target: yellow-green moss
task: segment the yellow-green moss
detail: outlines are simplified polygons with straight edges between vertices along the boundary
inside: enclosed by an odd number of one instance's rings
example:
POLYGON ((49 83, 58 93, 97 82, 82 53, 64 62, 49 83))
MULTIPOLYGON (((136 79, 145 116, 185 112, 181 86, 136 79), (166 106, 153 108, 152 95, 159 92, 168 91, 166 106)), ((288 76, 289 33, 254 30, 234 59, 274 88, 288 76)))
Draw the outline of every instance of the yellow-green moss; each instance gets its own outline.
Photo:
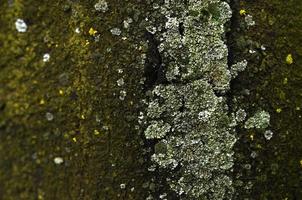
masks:
POLYGON ((302 13, 302 2, 298 0, 285 1, 279 0, 255 1, 239 0, 234 6, 238 14, 233 18, 234 27, 240 27, 240 31, 233 29, 231 48, 233 60, 245 58, 249 63, 246 70, 232 85, 233 93, 237 98, 237 104, 249 111, 249 115, 259 108, 267 110, 271 115, 271 128, 274 133, 273 137, 268 141, 264 138, 263 131, 246 130, 242 129, 239 133, 240 140, 236 147, 237 163, 235 173, 238 192, 241 199, 248 198, 265 200, 272 199, 300 199, 302 195, 301 191, 302 171, 300 163, 302 152, 301 133, 302 124, 301 111, 296 109, 302 105, 301 73, 302 55, 301 43, 302 13), (255 21, 255 26, 246 27, 243 17, 239 13, 239 9, 246 9, 255 21), (256 52, 251 54, 248 50, 255 50, 256 52), (248 137, 253 133, 253 141, 248 137), (250 163, 251 169, 245 166, 250 163), (290 53, 293 60, 289 58, 290 53))
POLYGON ((0 86, 0 199, 10 200, 25 199, 140 199, 147 195, 147 191, 141 187, 148 176, 147 171, 142 163, 143 155, 140 136, 135 128, 137 121, 137 111, 140 106, 139 98, 143 92, 138 80, 143 76, 143 69, 140 65, 140 56, 145 48, 137 41, 142 41, 139 28, 124 31, 127 40, 112 36, 109 29, 114 27, 121 26, 124 19, 129 16, 133 16, 134 10, 140 10, 138 18, 142 17, 146 5, 131 1, 121 2, 117 0, 110 1, 110 10, 104 14, 95 11, 93 1, 80 1, 75 2, 59 0, 53 1, 20 1, 7 2, 0 5, 0 86), (120 90, 115 83, 123 75, 126 83, 123 89, 127 91, 126 99, 122 102, 118 97, 120 90), (19 33, 15 28, 16 18, 24 19, 28 27, 26 33, 19 33), (95 35, 88 35, 91 26, 100 34, 99 42, 95 40, 95 35), (53 161, 55 157, 62 157, 64 162, 58 165, 53 161), (43 62, 43 56, 47 52, 50 56, 49 62, 43 62), (126 184, 126 189, 120 188, 120 184, 126 184), (121 67, 123 74, 117 72, 121 67), (53 116, 47 119, 46 114, 53 116), (139 33, 132 35, 135 30, 139 33))

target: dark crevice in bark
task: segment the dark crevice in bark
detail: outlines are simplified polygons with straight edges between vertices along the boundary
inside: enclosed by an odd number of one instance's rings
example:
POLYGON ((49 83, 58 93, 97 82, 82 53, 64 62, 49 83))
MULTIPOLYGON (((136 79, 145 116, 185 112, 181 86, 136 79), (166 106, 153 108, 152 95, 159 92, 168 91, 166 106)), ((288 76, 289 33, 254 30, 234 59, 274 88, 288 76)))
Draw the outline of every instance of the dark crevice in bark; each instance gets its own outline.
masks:
MULTIPOLYGON (((235 38, 238 31, 239 25, 238 16, 239 15, 235 14, 239 12, 239 4, 238 0, 230 0, 229 4, 233 13, 231 18, 229 22, 226 26, 226 42, 228 49, 228 53, 227 62, 229 69, 230 69, 232 65, 236 62, 235 58, 236 48, 235 38)), ((230 90, 226 93, 227 101, 228 106, 231 112, 233 111, 234 112, 232 104, 232 98, 234 95, 233 89, 234 91, 233 85, 236 78, 230 81, 230 90)))
MULTIPOLYGON (((158 49, 160 42, 156 40, 155 36, 151 33, 146 31, 145 38, 148 42, 148 51, 147 51, 145 67, 144 72, 144 77, 146 78, 144 86, 144 91, 149 91, 157 85, 162 84, 167 85, 172 83, 168 82, 165 76, 165 68, 162 62, 162 58, 158 49)), ((156 183, 156 187, 152 195, 159 199, 159 196, 166 193, 169 200, 178 200, 179 196, 173 191, 170 188, 166 181, 167 177, 172 177, 171 173, 175 175, 175 170, 174 172, 164 169, 157 168, 153 173, 154 181, 152 182, 156 183)), ((145 148, 151 150, 147 154, 146 158, 150 164, 152 162, 150 159, 155 152, 156 145, 161 141, 157 139, 149 140, 151 139, 145 139, 143 135, 143 139, 145 148)), ((183 23, 179 28, 180 33, 184 33, 183 23)), ((179 165, 177 169, 178 172, 179 165)))
MULTIPOLYGON (((228 24, 227 23, 226 41, 228 48, 228 59, 227 63, 229 68, 230 69, 232 65, 236 62, 235 58, 236 48, 235 38, 238 31, 239 25, 238 16, 239 15, 235 14, 239 12, 239 4, 238 0, 230 0, 229 4, 233 13, 231 18, 228 24)), ((226 102, 228 106, 229 110, 229 113, 235 113, 236 111, 234 108, 233 104, 233 100, 234 94, 235 94, 233 85, 236 80, 236 78, 231 80, 230 85, 230 89, 226 94, 226 102)), ((234 163, 233 168, 235 168, 229 175, 233 180, 236 179, 236 175, 238 172, 238 170, 236 170, 236 160, 234 157, 234 163)), ((235 127, 236 133, 238 132, 238 127, 235 127)), ((234 155, 236 154, 236 150, 234 147, 234 155)), ((236 193, 236 189, 235 187, 235 191, 236 193)))
POLYGON ((145 36, 145 37, 148 42, 148 49, 144 72, 145 74, 146 81, 144 86, 146 91, 152 88, 156 85, 166 82, 165 78, 165 74, 162 63, 162 59, 157 47, 159 43, 155 38, 155 36, 149 32, 146 31, 145 36))
POLYGON ((179 32, 181 36, 184 36, 185 31, 184 27, 184 23, 182 22, 180 23, 179 24, 179 32))
POLYGON ((238 16, 234 13, 238 13, 239 11, 239 2, 236 0, 231 0, 229 4, 233 12, 233 14, 230 20, 229 27, 229 29, 226 34, 228 50, 228 66, 230 66, 235 63, 234 62, 235 57, 234 56, 234 52, 236 47, 234 41, 234 33, 237 32, 239 22, 238 21, 238 16))

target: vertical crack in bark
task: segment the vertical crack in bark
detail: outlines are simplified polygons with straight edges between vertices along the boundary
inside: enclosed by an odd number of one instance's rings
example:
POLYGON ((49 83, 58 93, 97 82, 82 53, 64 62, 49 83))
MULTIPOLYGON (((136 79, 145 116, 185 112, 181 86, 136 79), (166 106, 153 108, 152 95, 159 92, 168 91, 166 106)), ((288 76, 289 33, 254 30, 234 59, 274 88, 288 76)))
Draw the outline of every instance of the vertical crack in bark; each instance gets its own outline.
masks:
POLYGON ((145 74, 146 80, 144 86, 145 86, 145 90, 149 90, 153 88, 154 86, 165 82, 165 75, 162 63, 162 59, 158 49, 159 42, 158 42, 153 34, 147 31, 145 33, 145 37, 148 43, 148 49, 146 61, 145 66, 145 74))

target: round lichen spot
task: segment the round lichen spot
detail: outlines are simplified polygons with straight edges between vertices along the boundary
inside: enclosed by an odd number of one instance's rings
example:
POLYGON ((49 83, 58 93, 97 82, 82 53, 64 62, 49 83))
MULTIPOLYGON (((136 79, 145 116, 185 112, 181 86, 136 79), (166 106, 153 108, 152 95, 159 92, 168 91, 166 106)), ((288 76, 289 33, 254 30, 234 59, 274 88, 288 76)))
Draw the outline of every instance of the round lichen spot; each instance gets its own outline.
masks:
POLYGON ((255 21, 254 21, 252 16, 250 15, 246 15, 245 17, 245 21, 248 26, 254 26, 255 25, 255 21))
POLYGON ((264 138, 265 136, 266 140, 270 140, 273 136, 273 132, 270 130, 266 130, 264 133, 264 138))
POLYGON ((113 35, 117 36, 121 35, 121 30, 118 28, 112 28, 110 31, 112 34, 113 35))
POLYGON ((125 79, 121 78, 117 80, 117 85, 119 86, 123 86, 124 84, 124 80, 125 79))
POLYGON ((45 114, 45 116, 48 121, 52 121, 54 119, 54 115, 52 113, 48 112, 45 114))
POLYGON ((129 28, 131 23, 133 22, 132 18, 130 18, 128 17, 127 19, 123 21, 123 25, 125 29, 128 29, 129 28))
POLYGON ((122 183, 121 185, 120 183, 120 188, 123 189, 127 188, 126 187, 126 184, 122 183))
POLYGON ((79 34, 80 32, 80 28, 78 26, 75 30, 75 33, 79 34))
POLYGON ((50 58, 50 54, 49 53, 45 53, 43 56, 43 62, 48 62, 50 58))
POLYGON ((100 11, 104 13, 108 11, 108 3, 104 0, 99 0, 99 2, 94 5, 95 10, 100 11))
POLYGON ((123 101, 127 95, 127 92, 125 90, 121 90, 120 92, 119 99, 123 101))
POLYGON ((237 122, 241 122, 245 120, 246 116, 246 114, 245 110, 241 109, 239 109, 236 113, 236 120, 237 122))
POLYGON ((26 32, 27 30, 27 26, 24 20, 22 19, 17 19, 15 23, 16 28, 18 32, 26 32))
POLYGON ((64 161, 62 157, 55 157, 54 159, 54 163, 58 165, 62 164, 64 161))

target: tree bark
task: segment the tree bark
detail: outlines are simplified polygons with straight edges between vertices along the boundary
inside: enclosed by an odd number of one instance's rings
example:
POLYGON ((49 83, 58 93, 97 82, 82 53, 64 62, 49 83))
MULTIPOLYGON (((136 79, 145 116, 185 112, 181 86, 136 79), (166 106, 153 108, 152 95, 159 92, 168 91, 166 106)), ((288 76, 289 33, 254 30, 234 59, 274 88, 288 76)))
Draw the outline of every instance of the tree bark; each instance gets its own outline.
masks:
POLYGON ((139 111, 142 105, 140 101, 143 89, 139 81, 144 75, 141 55, 147 50, 144 44, 143 31, 138 25, 147 9, 147 5, 139 1, 124 1, 116 0, 108 1, 108 8, 105 12, 95 10, 93 1, 32 1, 2 1, 0 8, 0 87, 0 159, 0 199, 143 199, 147 192, 141 187, 148 178, 142 147, 142 137, 136 128, 139 111), (14 24, 18 18, 23 19, 27 26, 26 32, 18 32, 14 24), (50 55, 49 61, 43 62, 44 53, 50 55), (114 28, 121 31, 120 35, 112 34, 114 28), (129 28, 123 25, 130 17, 129 28))

